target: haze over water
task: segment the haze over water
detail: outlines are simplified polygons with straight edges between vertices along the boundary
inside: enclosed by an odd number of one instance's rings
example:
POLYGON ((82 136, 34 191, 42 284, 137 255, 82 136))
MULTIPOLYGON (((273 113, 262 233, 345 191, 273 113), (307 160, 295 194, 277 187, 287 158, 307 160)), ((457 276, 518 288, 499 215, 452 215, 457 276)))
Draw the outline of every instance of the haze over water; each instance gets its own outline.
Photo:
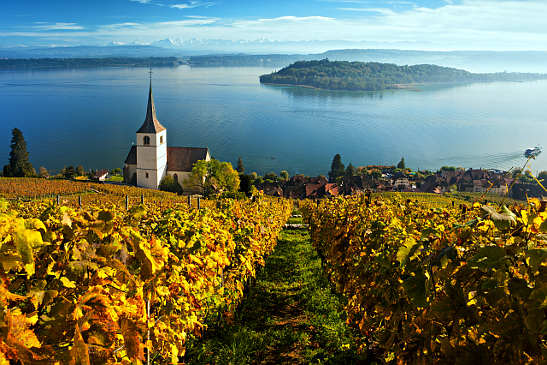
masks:
MULTIPOLYGON (((287 170, 292 174, 301 173, 310 175, 327 174, 333 154, 340 153, 344 162, 358 166, 370 164, 396 164, 403 155, 408 166, 414 169, 436 169, 444 165, 507 169, 524 161, 510 158, 519 155, 525 148, 543 144, 547 139, 547 81, 519 83, 497 83, 448 86, 429 86, 411 90, 396 90, 377 93, 349 93, 260 85, 257 76, 274 70, 262 68, 191 68, 183 67, 154 69, 153 86, 158 118, 168 131, 168 145, 173 146, 208 146, 215 158, 235 162, 240 155, 248 171, 265 172, 287 170)), ((22 129, 27 142, 30 158, 36 169, 41 165, 53 171, 69 165, 82 165, 87 169, 123 167, 125 157, 145 116, 148 82, 147 70, 140 68, 107 68, 103 69, 0 72, 0 107, 2 111, 0 130, 0 164, 7 164, 12 127, 22 129)), ((534 171, 547 169, 547 158, 541 156, 531 165, 534 171)))

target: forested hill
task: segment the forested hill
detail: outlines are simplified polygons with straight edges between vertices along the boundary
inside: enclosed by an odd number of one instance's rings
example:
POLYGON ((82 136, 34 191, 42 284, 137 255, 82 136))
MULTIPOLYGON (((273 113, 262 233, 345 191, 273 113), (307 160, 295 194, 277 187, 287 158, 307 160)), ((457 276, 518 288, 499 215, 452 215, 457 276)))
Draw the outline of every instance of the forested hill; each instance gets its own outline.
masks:
POLYGON ((272 74, 262 75, 260 79, 260 83, 309 86, 323 89, 340 90, 359 90, 370 91, 397 88, 404 84, 423 83, 459 83, 505 81, 525 81, 547 79, 547 74, 511 73, 496 73, 480 74, 458 69, 426 64, 410 66, 400 66, 393 64, 372 62, 366 63, 358 62, 336 61, 332 62, 326 59, 319 61, 299 61, 272 74))

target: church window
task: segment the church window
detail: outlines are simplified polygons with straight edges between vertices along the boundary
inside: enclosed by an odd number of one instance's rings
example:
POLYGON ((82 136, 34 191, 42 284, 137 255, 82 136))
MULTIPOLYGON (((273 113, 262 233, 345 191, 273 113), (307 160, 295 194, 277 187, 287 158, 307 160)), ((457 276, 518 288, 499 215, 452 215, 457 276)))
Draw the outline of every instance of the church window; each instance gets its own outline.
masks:
POLYGON ((174 180, 178 183, 179 182, 178 179, 178 175, 176 174, 174 174, 174 180))
POLYGON ((145 173, 145 177, 148 178, 149 178, 149 173, 145 173))
POLYGON ((160 136, 160 144, 163 144, 163 136, 160 136))
POLYGON ((149 136, 145 136, 144 139, 144 145, 149 145, 150 143, 150 138, 149 136))

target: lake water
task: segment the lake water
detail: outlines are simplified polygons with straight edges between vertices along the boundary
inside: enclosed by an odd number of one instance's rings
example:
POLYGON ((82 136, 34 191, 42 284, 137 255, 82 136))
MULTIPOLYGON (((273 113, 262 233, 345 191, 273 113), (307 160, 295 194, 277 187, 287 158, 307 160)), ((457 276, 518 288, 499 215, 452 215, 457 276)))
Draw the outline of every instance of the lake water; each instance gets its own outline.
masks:
MULTIPOLYGON (((396 164, 403 155, 409 168, 435 169, 445 164, 468 167, 506 168, 524 161, 517 159, 524 148, 543 144, 547 139, 547 81, 520 83, 496 83, 453 86, 431 86, 410 90, 396 90, 377 93, 353 93, 320 91, 311 89, 259 85, 258 76, 274 70, 261 68, 192 68, 182 67, 154 69, 153 86, 158 118, 168 131, 168 143, 172 146, 208 146, 215 158, 235 163, 240 155, 248 171, 266 172, 287 169, 290 173, 327 174, 334 154, 340 153, 344 162, 359 166, 369 164, 396 164)), ((147 70, 142 68, 107 68, 87 70, 22 71, 0 73, 0 164, 7 164, 12 127, 23 130, 34 167, 44 166, 53 172, 67 165, 79 165, 93 169, 121 167, 138 129, 144 120, 148 88, 147 70)), ((532 165, 534 171, 547 168, 547 157, 541 155, 532 165)))

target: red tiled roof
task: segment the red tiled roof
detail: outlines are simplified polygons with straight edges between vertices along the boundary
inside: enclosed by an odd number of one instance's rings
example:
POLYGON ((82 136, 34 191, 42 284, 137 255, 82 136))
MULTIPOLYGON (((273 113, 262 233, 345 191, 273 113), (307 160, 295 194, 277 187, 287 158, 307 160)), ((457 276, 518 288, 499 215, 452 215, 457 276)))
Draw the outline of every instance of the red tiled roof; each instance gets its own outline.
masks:
POLYGON ((182 147, 167 147, 167 171, 191 171, 194 163, 200 160, 205 160, 208 153, 208 148, 182 147))

